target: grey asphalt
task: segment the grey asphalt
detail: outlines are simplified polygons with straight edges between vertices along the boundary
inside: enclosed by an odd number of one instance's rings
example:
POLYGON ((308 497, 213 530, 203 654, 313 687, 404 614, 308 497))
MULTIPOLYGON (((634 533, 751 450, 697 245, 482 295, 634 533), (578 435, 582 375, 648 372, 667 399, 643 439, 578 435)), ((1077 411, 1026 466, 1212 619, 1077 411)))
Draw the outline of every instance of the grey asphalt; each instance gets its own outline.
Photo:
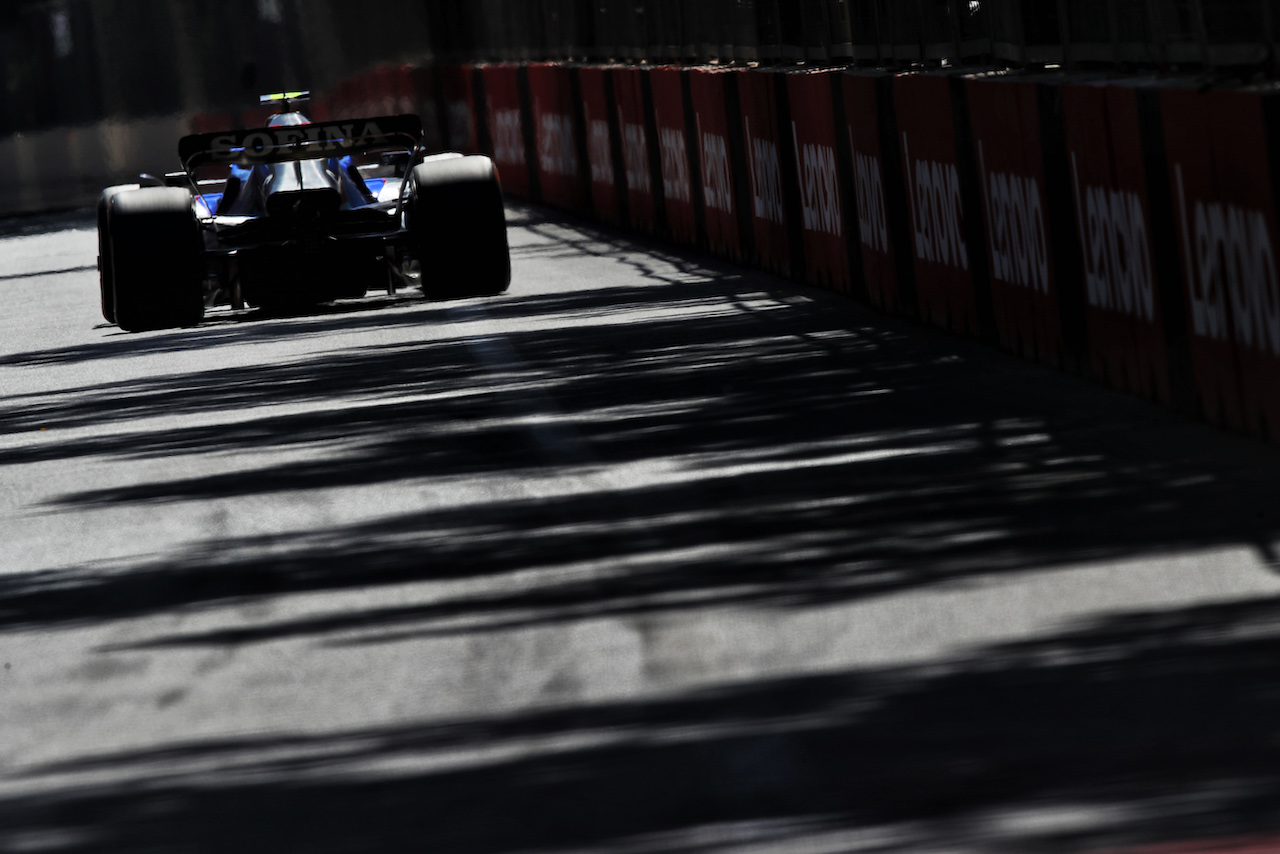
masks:
POLYGON ((284 318, 215 310, 199 328, 128 336, 98 316, 93 219, 77 213, 0 224, 0 851, 925 852, 1121 851, 1159 843, 1280 836, 1280 503, 1277 449, 1191 422, 1140 401, 780 279, 512 205, 513 287, 497 299, 428 303, 411 291, 284 318))

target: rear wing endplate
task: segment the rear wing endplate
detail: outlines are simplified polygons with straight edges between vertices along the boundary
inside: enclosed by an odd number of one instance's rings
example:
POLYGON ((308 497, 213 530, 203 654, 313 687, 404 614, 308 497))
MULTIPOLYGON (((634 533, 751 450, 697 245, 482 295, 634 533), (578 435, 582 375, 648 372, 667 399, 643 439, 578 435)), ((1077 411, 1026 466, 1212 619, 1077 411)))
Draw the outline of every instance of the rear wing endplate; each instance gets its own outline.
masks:
POLYGON ((189 135, 179 141, 179 156, 185 169, 189 172, 200 166, 215 164, 245 167, 296 160, 340 157, 353 153, 393 149, 417 150, 423 139, 422 121, 415 115, 397 115, 371 118, 189 135))

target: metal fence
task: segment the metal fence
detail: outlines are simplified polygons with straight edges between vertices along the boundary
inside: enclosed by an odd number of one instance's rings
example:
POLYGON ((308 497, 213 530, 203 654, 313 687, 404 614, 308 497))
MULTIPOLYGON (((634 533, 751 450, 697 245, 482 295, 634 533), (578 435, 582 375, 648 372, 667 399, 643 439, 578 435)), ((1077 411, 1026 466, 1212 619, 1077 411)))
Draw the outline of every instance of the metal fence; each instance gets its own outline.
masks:
POLYGON ((804 63, 877 65, 991 63, 1019 66, 1048 64, 1162 67, 1245 67, 1273 71, 1280 0, 625 0, 477 0, 442 11, 434 22, 437 48, 452 59, 804 63))
POLYGON ((466 0, 385 0, 364 4, 333 0, 0 0, 0 133, 245 104, 262 91, 289 88, 323 88, 379 62, 581 60, 589 61, 865 65, 1040 65, 1236 69, 1275 73, 1280 0, 466 0))

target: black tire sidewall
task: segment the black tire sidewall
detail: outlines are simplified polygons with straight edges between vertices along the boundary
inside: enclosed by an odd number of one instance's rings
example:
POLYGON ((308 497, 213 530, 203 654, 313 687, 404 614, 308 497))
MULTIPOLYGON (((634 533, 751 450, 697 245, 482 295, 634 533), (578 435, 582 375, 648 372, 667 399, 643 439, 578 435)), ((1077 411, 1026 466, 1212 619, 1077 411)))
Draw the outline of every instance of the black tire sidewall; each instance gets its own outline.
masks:
POLYGON ((107 200, 107 239, 114 295, 115 321, 122 329, 133 332, 195 325, 203 317, 202 258, 199 229, 188 191, 177 188, 147 188, 116 193, 107 200))
POLYGON ((424 162, 413 169, 407 212, 407 223, 414 251, 420 262, 423 294, 433 299, 496 295, 506 290, 511 278, 510 259, 503 199, 495 168, 489 158, 479 155, 424 162))

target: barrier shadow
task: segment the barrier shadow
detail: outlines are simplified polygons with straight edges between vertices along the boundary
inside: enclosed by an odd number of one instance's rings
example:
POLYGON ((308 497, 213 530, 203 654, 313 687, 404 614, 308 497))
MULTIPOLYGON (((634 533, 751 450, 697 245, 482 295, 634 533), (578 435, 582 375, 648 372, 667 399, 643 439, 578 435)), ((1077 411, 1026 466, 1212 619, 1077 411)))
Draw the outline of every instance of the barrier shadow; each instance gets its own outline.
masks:
POLYGON ((754 850, 1120 852, 1145 843, 1202 841, 1205 850, 1224 850, 1241 837, 1274 839, 1280 828, 1274 721, 1280 709, 1276 661, 1280 598, 1152 612, 1140 611, 1091 620, 1033 642, 993 645, 930 667, 870 669, 750 682, 666 697, 323 734, 177 741, 158 749, 83 757, 27 771, 34 793, 0 803, 0 843, 44 838, 61 852, 172 850, 211 851, 584 851, 710 852, 746 847, 754 850), (49 789, 39 783, 107 771, 121 780, 163 780, 163 784, 83 784, 49 789))
MULTIPOLYGON (((1003 358, 974 344, 880 317, 840 299, 680 257, 678 268, 633 258, 604 231, 565 238, 640 271, 642 284, 509 296, 479 305, 397 307, 392 322, 460 322, 419 343, 348 348, 288 362, 100 384, 0 402, 0 433, 37 423, 104 428, 159 416, 243 413, 239 420, 148 432, 101 431, 62 442, 6 445, 0 465, 328 447, 323 460, 268 459, 247 471, 133 483, 55 496, 43 509, 51 514, 409 483, 469 486, 486 498, 463 506, 405 506, 371 521, 233 541, 212 538, 159 560, 118 567, 87 566, 0 577, 0 633, 97 625, 171 611, 441 579, 501 580, 517 570, 602 565, 592 578, 549 572, 517 590, 494 585, 423 604, 370 604, 320 616, 264 619, 233 629, 156 633, 116 649, 165 649, 303 639, 322 645, 389 644, 418 638, 730 607, 783 610, 848 603, 901 592, 995 585, 1048 568, 1246 546, 1270 562, 1280 516, 1278 451, 1188 422, 1141 402, 1003 358), (466 324, 481 317, 537 320, 496 335, 466 324), (513 480, 547 487, 524 496, 499 487, 513 480), (264 401, 313 411, 257 414, 264 401)), ((87 757, 30 772, 33 793, 0 801, 0 844, 64 850, 566 850, 715 851, 738 845, 916 852, 947 847, 1025 852, 1084 851, 1166 840, 1275 833, 1278 599, 1264 599, 1098 617, 1027 643, 991 645, 923 668, 870 669, 783 679, 763 678, 692 694, 335 734, 169 742, 153 752, 87 757), (46 777, 105 771, 142 782, 37 786, 46 777)), ((290 332, 356 330, 389 320, 376 310, 293 319, 290 332)), ((177 340, 281 334, 263 323, 173 334, 177 340)))
MULTIPOLYGON (((0 465, 326 447, 324 456, 274 457, 247 469, 62 494, 45 506, 51 515, 131 504, 193 502, 407 483, 494 490, 483 503, 402 509, 371 522, 273 535, 268 560, 255 539, 196 543, 185 554, 111 573, 67 569, 0 579, 0 629, 104 620, 241 597, 455 576, 485 578, 533 566, 616 560, 632 569, 590 584, 552 583, 533 592, 448 601, 432 608, 363 612, 342 620, 342 630, 377 627, 430 634, 469 612, 487 614, 479 629, 521 624, 528 605, 541 605, 538 620, 573 620, 586 613, 636 613, 746 603, 781 607, 853 600, 899 591, 997 579, 1067 565, 1245 545, 1270 562, 1280 514, 1274 483, 1280 462, 1274 449, 1216 433, 1138 402, 1014 362, 942 335, 908 335, 891 323, 819 296, 790 303, 732 281, 507 297, 483 310, 540 320, 498 337, 460 330, 420 344, 365 347, 289 362, 86 387, 39 403, 17 400, 0 407, 0 430, 15 431, 35 425, 98 426, 160 416, 248 413, 234 422, 18 444, 0 450, 0 465), (543 483, 537 498, 503 496, 501 484, 512 479, 543 483), (291 414, 253 414, 262 402, 313 407, 291 414)), ((242 638, 327 634, 335 625, 261 625, 242 638)), ((303 325, 366 324, 377 318, 353 315, 310 319, 303 325)))
POLYGON ((27 214, 0 216, 0 237, 37 235, 73 230, 89 230, 96 229, 96 211, 92 208, 78 208, 39 214, 27 214))

